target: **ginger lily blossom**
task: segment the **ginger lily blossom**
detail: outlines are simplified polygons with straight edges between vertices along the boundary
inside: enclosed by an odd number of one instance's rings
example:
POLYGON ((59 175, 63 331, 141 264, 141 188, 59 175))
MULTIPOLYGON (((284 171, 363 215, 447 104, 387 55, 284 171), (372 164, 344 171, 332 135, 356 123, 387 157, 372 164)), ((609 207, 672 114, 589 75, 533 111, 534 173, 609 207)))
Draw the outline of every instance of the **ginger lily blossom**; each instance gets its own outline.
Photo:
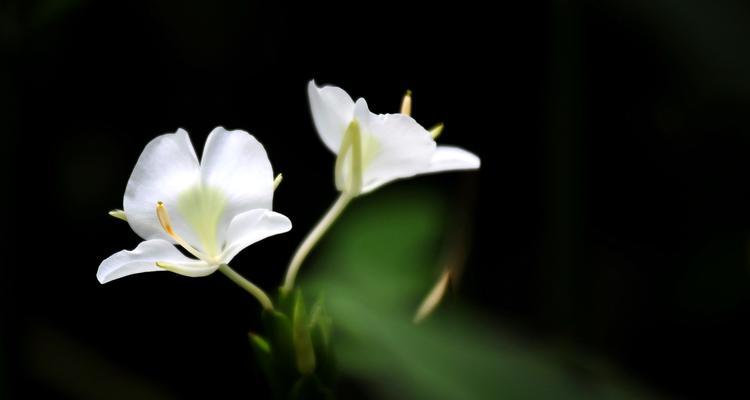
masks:
POLYGON ((252 135, 240 130, 228 131, 218 126, 208 136, 200 163, 186 131, 179 129, 176 133, 162 135, 149 142, 137 162, 128 182, 124 197, 124 209, 110 214, 127 221, 131 228, 144 240, 132 251, 123 250, 104 260, 99 267, 97 277, 102 284, 128 275, 145 272, 168 271, 191 277, 205 276, 219 270, 252 294, 267 308, 272 308, 271 302, 262 290, 240 276, 227 265, 242 249, 267 237, 290 231, 291 221, 284 215, 271 211, 275 183, 271 166, 264 148, 252 135), (176 246, 182 247, 192 258, 183 254, 176 246))
POLYGON ((308 94, 315 126, 324 144, 337 156, 336 171, 336 187, 352 196, 368 193, 391 181, 416 175, 454 170, 479 169, 480 161, 477 156, 465 150, 451 146, 438 146, 430 132, 410 117, 411 99, 401 108, 406 113, 390 114, 375 114, 369 111, 367 102, 361 97, 355 103, 344 90, 334 86, 317 87, 312 80, 308 85, 308 94))
POLYGON ((313 80, 308 83, 308 96, 315 126, 322 141, 337 157, 335 167, 335 184, 341 194, 337 201, 304 241, 293 258, 288 269, 283 290, 289 290, 293 284, 297 271, 307 254, 352 199, 357 196, 368 193, 392 181, 417 175, 445 171, 479 169, 480 161, 477 156, 465 150, 451 146, 438 146, 434 140, 443 128, 441 124, 430 132, 410 117, 412 105, 410 92, 404 99, 400 114, 375 114, 370 111, 366 102, 362 97, 355 101, 342 89, 334 86, 318 87, 313 80))

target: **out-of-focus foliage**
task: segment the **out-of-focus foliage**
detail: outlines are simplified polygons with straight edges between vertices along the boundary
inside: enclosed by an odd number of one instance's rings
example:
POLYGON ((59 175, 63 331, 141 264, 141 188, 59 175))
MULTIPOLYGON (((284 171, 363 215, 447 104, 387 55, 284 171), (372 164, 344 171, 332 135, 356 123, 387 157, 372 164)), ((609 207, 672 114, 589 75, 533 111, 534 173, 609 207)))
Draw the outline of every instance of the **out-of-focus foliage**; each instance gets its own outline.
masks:
MULTIPOLYGON (((323 293, 334 324, 334 347, 341 371, 369 383, 378 394, 390 398, 447 399, 534 398, 644 398, 642 393, 635 394, 632 389, 575 377, 542 352, 527 347, 455 303, 440 309, 423 324, 413 325, 412 319, 421 299, 439 276, 439 244, 444 232, 452 228, 444 223, 449 209, 440 204, 439 197, 427 192, 385 192, 360 200, 343 217, 324 244, 324 250, 313 268, 316 272, 306 283, 308 293, 323 293)), ((514 266, 485 265, 485 268, 510 268, 514 266)))
POLYGON ((333 394, 331 389, 336 378, 334 362, 329 344, 330 326, 328 318, 319 302, 315 304, 308 315, 301 292, 298 290, 293 293, 280 294, 276 303, 276 310, 263 310, 263 333, 250 332, 249 337, 256 359, 268 382, 273 396, 279 399, 331 399, 333 394))

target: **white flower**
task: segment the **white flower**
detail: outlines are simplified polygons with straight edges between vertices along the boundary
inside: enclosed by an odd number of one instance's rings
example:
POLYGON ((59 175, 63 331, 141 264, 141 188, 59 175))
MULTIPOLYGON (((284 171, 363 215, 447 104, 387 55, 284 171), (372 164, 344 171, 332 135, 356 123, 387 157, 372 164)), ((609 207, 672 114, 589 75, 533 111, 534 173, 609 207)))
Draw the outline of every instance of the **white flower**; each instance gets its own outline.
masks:
POLYGON ((218 269, 220 265, 229 263, 242 249, 264 238, 291 230, 291 221, 284 215, 271 211, 274 188, 273 172, 264 148, 254 137, 241 130, 228 131, 218 126, 208 136, 200 164, 186 131, 179 129, 176 133, 162 135, 152 140, 146 147, 138 160, 127 184, 124 199, 124 216, 119 214, 143 240, 133 251, 123 250, 104 260, 99 267, 97 277, 102 284, 135 273, 168 270, 182 275, 194 277, 209 275, 218 269), (194 259, 182 254, 175 244, 182 246, 194 259))
POLYGON ((438 146, 430 133, 409 116, 404 114, 375 114, 369 111, 366 101, 361 97, 355 103, 345 91, 335 86, 317 87, 314 81, 309 81, 308 93, 315 126, 325 145, 338 156, 336 166, 336 185, 339 190, 352 196, 367 193, 391 181, 420 174, 454 170, 479 169, 480 161, 477 156, 465 150, 450 146, 438 146))
POLYGON ((359 98, 355 103, 345 91, 335 86, 317 87, 314 81, 308 83, 308 94, 314 123, 321 138, 327 147, 337 155, 335 171, 335 184, 341 194, 329 210, 298 247, 288 266, 282 290, 287 293, 293 288, 296 277, 305 258, 350 202, 356 196, 370 192, 391 181, 420 174, 454 170, 479 169, 481 160, 475 155, 457 147, 437 145, 434 139, 442 130, 441 124, 429 132, 411 118, 411 94, 407 92, 399 114, 375 114, 370 112, 365 99, 359 98))

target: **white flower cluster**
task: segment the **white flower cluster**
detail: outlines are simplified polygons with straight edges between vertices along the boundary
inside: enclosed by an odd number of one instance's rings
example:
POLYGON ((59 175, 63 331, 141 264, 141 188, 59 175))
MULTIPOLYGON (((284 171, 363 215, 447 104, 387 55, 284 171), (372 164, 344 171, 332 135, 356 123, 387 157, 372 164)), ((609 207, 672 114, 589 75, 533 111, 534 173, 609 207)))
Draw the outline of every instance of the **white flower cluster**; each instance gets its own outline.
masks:
MULTIPOLYGON (((102 283, 140 272, 169 271, 191 277, 207 276, 219 269, 257 297, 266 308, 273 307, 263 292, 230 269, 227 264, 244 248, 267 237, 289 231, 292 225, 287 217, 272 210, 273 193, 281 177, 275 179, 266 151, 257 139, 243 130, 230 131, 218 126, 208 135, 200 162, 186 131, 179 129, 174 133, 158 136, 146 145, 127 183, 122 209, 110 213, 126 221, 143 240, 134 250, 118 252, 103 261, 98 269, 97 278, 102 283), (194 258, 184 255, 176 246, 180 246, 194 258)), ((437 146, 435 139, 441 128, 428 131, 410 117, 411 99, 408 93, 400 114, 375 114, 369 111, 366 101, 360 97, 356 102, 342 89, 332 86, 318 87, 312 80, 307 88, 315 126, 324 144, 336 155, 335 183, 342 196, 302 244, 293 258, 287 273, 284 290, 291 289, 298 269, 306 255, 352 198, 370 192, 391 181, 425 173, 480 168, 479 157, 457 147, 437 146)))

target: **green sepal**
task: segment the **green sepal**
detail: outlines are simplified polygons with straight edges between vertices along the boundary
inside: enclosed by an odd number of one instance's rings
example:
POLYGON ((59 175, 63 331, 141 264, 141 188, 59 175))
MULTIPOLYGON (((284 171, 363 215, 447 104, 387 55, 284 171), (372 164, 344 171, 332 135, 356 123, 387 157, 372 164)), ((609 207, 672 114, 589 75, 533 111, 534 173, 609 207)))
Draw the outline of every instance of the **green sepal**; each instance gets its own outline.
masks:
POLYGON ((294 365, 295 358, 292 343, 292 325, 287 316, 275 310, 264 310, 262 314, 262 319, 269 344, 273 352, 273 357, 277 370, 277 374, 289 377, 297 374, 294 365))
POLYGON ((324 383, 330 386, 334 385, 337 376, 336 371, 336 360, 328 339, 329 335, 326 330, 322 325, 318 324, 311 327, 310 331, 312 343, 316 356, 316 368, 315 375, 324 383))
POLYGON ((256 334, 250 331, 248 335, 250 341, 253 348, 258 354, 268 357, 272 354, 270 345, 266 339, 261 336, 256 334))
POLYGON ((315 353, 310 334, 310 330, 308 324, 308 319, 305 310, 303 297, 300 290, 296 290, 296 297, 293 314, 293 340, 296 357, 296 363, 298 371, 303 375, 310 375, 315 371, 316 361, 315 353))
POLYGON ((126 222, 128 221, 127 216, 123 210, 117 209, 116 209, 109 211, 109 215, 116 218, 126 222))
POLYGON ((262 314, 263 336, 250 333, 250 341, 261 368, 266 375, 275 398, 284 399, 333 399, 332 389, 335 385, 335 367, 331 343, 331 319, 325 311, 322 298, 317 301, 308 314, 301 291, 297 290, 287 293, 280 291, 274 310, 264 310, 262 314))
POLYGON ((332 318, 326 313, 324 305, 324 298, 321 296, 313 306, 310 315, 310 321, 309 325, 312 330, 319 328, 323 344, 325 348, 329 348, 330 343, 332 324, 332 318))
POLYGON ((281 383, 280 378, 277 374, 277 366, 273 357, 273 352, 270 344, 266 339, 259 335, 249 331, 248 335, 249 341, 254 354, 263 374, 268 382, 271 389, 278 396, 284 389, 281 383))
POLYGON ((310 333, 313 346, 316 357, 316 376, 324 383, 330 386, 334 384, 336 377, 336 366, 334 354, 331 344, 332 318, 327 314, 325 310, 323 297, 321 296, 313 306, 310 315, 310 333))

